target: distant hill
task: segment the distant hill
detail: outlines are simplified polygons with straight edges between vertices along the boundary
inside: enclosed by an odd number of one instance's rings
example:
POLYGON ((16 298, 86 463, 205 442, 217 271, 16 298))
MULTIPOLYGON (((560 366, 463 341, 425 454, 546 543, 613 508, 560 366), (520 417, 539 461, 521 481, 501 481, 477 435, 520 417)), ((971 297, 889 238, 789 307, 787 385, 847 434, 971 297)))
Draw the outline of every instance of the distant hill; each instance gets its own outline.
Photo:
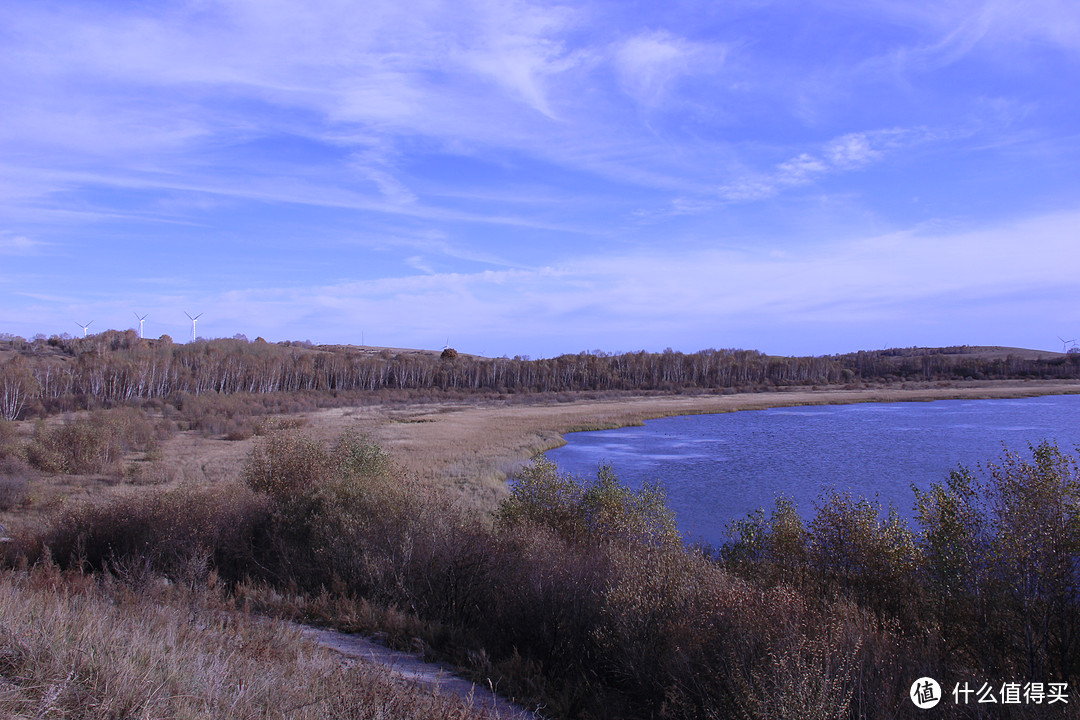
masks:
MULTIPOLYGON (((896 348, 869 352, 875 352, 887 356, 903 357, 918 356, 964 356, 970 358, 989 360, 1000 359, 1011 357, 1027 360, 1045 360, 1064 357, 1066 353, 1001 346, 952 346, 934 348, 926 347, 896 348)), ((850 353, 846 355, 853 355, 858 353, 850 353)))

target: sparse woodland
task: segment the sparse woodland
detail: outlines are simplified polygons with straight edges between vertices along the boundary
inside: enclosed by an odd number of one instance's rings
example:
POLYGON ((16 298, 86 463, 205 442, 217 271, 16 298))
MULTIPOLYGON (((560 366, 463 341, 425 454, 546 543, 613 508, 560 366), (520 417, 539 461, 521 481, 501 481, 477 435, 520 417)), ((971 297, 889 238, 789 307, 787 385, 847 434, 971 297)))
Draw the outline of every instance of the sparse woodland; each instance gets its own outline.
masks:
POLYGON ((154 399, 177 403, 183 396, 296 393, 370 393, 391 391, 477 393, 545 393, 590 391, 679 392, 906 381, 939 381, 1016 379, 1080 379, 1080 353, 1048 354, 1045 360, 1016 355, 984 356, 976 348, 902 349, 816 357, 776 357, 749 350, 706 350, 689 354, 679 352, 607 354, 599 351, 546 359, 471 357, 456 353, 428 354, 408 351, 371 353, 348 347, 224 339, 174 345, 167 336, 157 340, 140 340, 134 331, 110 331, 83 338, 41 336, 31 341, 9 336, 0 345, 10 350, 11 357, 0 364, 0 416, 12 419, 27 411, 37 414, 154 399))
POLYGON ((143 487, 88 503, 57 503, 3 548, 6 567, 0 583, 0 714, 48 717, 470 717, 461 705, 416 697, 375 673, 348 672, 304 652, 292 634, 250 621, 253 614, 297 619, 371 633, 452 663, 553 718, 926 718, 907 698, 912 680, 929 674, 949 693, 955 683, 1068 682, 1069 704, 955 705, 950 696, 932 714, 952 718, 1080 717, 1080 472, 1075 455, 1048 444, 990 459, 984 468, 962 470, 914 498, 918 518, 910 524, 865 499, 826 496, 808 523, 785 501, 734 524, 722 548, 685 548, 659 486, 630 490, 605 466, 592 478, 571 478, 540 457, 519 473, 510 495, 493 515, 462 506, 441 490, 407 474, 374 442, 347 433, 331 443, 314 439, 299 428, 260 420, 307 402, 356 401, 359 393, 479 391, 503 393, 751 388, 781 385, 1004 377, 1077 378, 1080 354, 1040 360, 949 352, 888 351, 827 358, 771 358, 745 351, 569 356, 539 361, 360 353, 232 340, 178 345, 107 333, 82 340, 7 341, 20 354, 4 361, 1 399, 10 416, 42 418, 52 412, 81 409, 64 422, 0 421, 0 483, 18 509, 20 481, 27 473, 107 472, 131 481, 124 454, 148 455, 179 428, 228 435, 242 418, 257 435, 241 476, 213 487, 143 487), (242 638, 244 650, 226 652, 227 638, 242 638), (230 681, 215 686, 208 666, 230 681))

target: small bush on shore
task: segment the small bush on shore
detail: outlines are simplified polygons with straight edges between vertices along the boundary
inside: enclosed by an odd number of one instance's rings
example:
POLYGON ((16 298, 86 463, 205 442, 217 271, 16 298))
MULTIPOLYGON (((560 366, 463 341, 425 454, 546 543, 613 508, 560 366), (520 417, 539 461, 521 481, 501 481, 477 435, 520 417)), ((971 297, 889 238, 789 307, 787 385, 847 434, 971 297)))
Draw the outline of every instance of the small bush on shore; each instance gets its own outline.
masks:
POLYGON ((545 526, 566 539, 581 541, 618 538, 628 541, 671 546, 678 546, 681 541, 676 525, 674 514, 666 504, 666 496, 658 484, 647 485, 635 491, 620 483, 609 465, 600 465, 594 482, 587 482, 568 474, 559 472, 556 464, 538 455, 531 463, 515 475, 510 497, 499 508, 495 521, 507 527, 523 524, 545 526))
MULTIPOLYGON (((919 674, 962 681, 975 676, 985 679, 1075 683, 1080 676, 1080 470, 1076 459, 1067 456, 1051 443, 1030 447, 1030 457, 1006 450, 1001 460, 974 471, 960 468, 946 482, 915 493, 916 521, 914 530, 892 513, 885 517, 875 504, 834 494, 826 497, 812 522, 804 529, 790 516, 791 504, 779 502, 770 522, 760 513, 733 526, 733 539, 720 553, 723 563, 743 577, 770 587, 789 584, 824 607, 834 607, 838 601, 852 602, 874 615, 882 626, 892 625, 905 643, 897 658, 902 664, 923 666, 919 674)), ((1002 717, 1053 717, 1054 709, 1027 706, 1022 709, 999 708, 1002 717)))

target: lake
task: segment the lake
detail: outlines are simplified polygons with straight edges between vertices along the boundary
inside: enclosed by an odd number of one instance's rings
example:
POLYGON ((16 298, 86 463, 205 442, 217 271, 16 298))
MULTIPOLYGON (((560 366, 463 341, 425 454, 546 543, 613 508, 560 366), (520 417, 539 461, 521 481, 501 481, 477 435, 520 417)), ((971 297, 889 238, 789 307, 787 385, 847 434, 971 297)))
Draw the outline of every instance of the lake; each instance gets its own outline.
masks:
POLYGON ((1027 452, 1028 444, 1054 439, 1062 450, 1073 455, 1080 444, 1080 394, 1004 400, 961 400, 792 407, 718 414, 673 417, 646 421, 645 426, 567 434, 568 444, 545 454, 563 470, 585 477, 594 477, 599 462, 610 462, 619 478, 634 488, 645 482, 661 482, 687 541, 722 542, 727 524, 759 508, 771 509, 778 494, 793 498, 805 519, 815 514, 814 503, 826 489, 877 499, 887 508, 891 503, 903 516, 913 517, 913 484, 921 489, 945 480, 959 465, 971 467, 1001 458, 1004 442, 1010 450, 1027 452))

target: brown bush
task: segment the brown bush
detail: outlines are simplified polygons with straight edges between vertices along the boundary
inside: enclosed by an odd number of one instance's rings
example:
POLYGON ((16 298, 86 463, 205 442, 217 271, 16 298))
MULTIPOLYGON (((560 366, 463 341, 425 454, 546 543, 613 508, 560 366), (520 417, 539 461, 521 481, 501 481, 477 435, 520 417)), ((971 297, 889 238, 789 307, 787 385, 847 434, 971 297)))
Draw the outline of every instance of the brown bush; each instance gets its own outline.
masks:
POLYGON ((111 470, 114 474, 125 453, 154 450, 160 441, 171 434, 173 426, 168 422, 155 422, 143 411, 129 406, 107 410, 95 410, 85 416, 69 419, 59 426, 50 426, 41 421, 35 426, 34 435, 26 450, 28 461, 37 468, 48 473, 103 473, 111 470))
POLYGON ((21 458, 16 455, 0 456, 0 510, 9 511, 22 503, 28 497, 29 482, 37 473, 21 458))
POLYGON ((267 514, 266 501, 242 486, 225 485, 214 489, 181 489, 159 494, 143 494, 118 498, 108 503, 61 509, 40 533, 23 538, 12 551, 34 562, 42 558, 43 547, 62 568, 81 568, 98 571, 137 567, 148 573, 161 573, 181 581, 204 575, 213 567, 226 576, 240 578, 252 572, 264 537, 267 514))
POLYGON ((620 483, 609 465, 600 465, 595 481, 587 481, 559 471, 555 464, 538 454, 531 463, 516 474, 510 496, 499 509, 495 521, 503 526, 528 525, 542 525, 569 539, 580 541, 620 538, 624 541, 673 546, 678 546, 681 541, 676 526, 674 514, 666 504, 666 497, 659 485, 647 485, 635 491, 620 483))
POLYGON ((0 456, 8 455, 13 453, 15 449, 17 434, 16 423, 5 419, 0 419, 0 456))
POLYGON ((179 393, 166 408, 181 422, 185 429, 199 430, 204 436, 225 436, 228 440, 246 439, 254 434, 264 434, 267 424, 282 427, 303 425, 303 420, 299 418, 267 418, 271 416, 308 412, 316 409, 324 403, 334 404, 331 395, 309 392, 283 393, 238 393, 229 395, 214 393, 195 395, 187 393, 179 393))

